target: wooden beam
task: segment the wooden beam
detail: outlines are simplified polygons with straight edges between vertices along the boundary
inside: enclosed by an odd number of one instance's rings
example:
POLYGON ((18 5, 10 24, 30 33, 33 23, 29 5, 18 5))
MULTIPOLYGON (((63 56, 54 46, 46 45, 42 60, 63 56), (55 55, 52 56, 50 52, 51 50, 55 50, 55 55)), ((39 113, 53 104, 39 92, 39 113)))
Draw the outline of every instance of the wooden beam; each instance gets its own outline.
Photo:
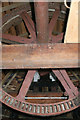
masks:
MULTIPOLYGON (((27 5, 28 4, 29 6, 29 3, 26 2, 25 4, 25 2, 21 3, 15 2, 17 3, 13 3, 13 4, 2 7, 2 12, 12 9, 16 9, 14 8, 19 7, 26 4, 27 5)), ((1 12, 1 11, 0 10, 0 12, 1 12)))
MULTIPOLYGON (((2 69, 20 69, 29 68, 27 69, 32 68, 32 69, 39 68, 73 68, 80 67, 80 42, 79 44, 75 43, 69 44, 61 43, 57 43, 55 44, 33 44, 17 45, 3 45, 2 48, 2 69)), ((1 59, 0 62, 1 64, 1 59)), ((1 65, 0 67, 1 69, 1 65)))
POLYGON ((64 43, 80 43, 80 39, 79 35, 80 37, 79 30, 80 32, 80 27, 79 22, 80 24, 79 20, 80 22, 80 13, 79 15, 80 8, 80 4, 79 0, 77 0, 73 1, 75 0, 71 1, 71 5, 69 14, 69 18, 68 19, 66 32, 65 36, 64 43))

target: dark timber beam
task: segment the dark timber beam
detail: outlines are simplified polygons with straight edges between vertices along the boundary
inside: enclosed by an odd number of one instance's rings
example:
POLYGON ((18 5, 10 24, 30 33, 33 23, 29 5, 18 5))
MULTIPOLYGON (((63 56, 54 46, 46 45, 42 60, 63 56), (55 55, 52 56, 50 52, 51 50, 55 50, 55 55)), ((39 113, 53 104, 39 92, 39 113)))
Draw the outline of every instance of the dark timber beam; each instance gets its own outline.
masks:
MULTIPOLYGON (((3 45, 2 48, 2 68, 5 69, 16 69, 33 68, 31 69, 40 68, 73 68, 80 67, 80 42, 79 44, 75 43, 70 44, 58 43, 60 44, 56 43, 58 44, 33 44, 17 45, 3 45)), ((0 61, 0 66, 1 64, 1 59, 0 61)), ((1 45, 0 47, 1 49, 1 45)), ((1 69, 1 65, 0 67, 1 69)))

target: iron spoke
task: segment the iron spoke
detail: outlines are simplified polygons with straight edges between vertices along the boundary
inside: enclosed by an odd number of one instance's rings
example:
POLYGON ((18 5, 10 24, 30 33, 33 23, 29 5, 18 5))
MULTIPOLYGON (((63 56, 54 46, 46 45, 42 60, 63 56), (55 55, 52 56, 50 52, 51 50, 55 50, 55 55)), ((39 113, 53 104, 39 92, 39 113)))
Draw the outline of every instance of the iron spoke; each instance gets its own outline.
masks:
MULTIPOLYGON (((5 39, 7 41, 8 40, 19 43, 23 43, 28 44, 32 42, 35 42, 35 39, 30 39, 18 36, 7 34, 2 34, 2 38, 4 42, 5 39)), ((1 39, 1 35, 0 33, 0 37, 1 39)))
POLYGON ((69 99, 70 98, 74 97, 74 95, 72 91, 63 77, 59 70, 52 70, 53 72, 59 80, 68 94, 69 95, 69 99))
POLYGON ((60 42, 63 38, 63 33, 60 34, 56 36, 52 35, 51 42, 52 43, 56 43, 60 42))
POLYGON ((36 71, 28 71, 28 72, 24 80, 19 92, 18 96, 16 98, 21 100, 25 100, 26 93, 28 92, 30 86, 33 79, 34 75, 36 71))
POLYGON ((28 29, 30 33, 32 38, 36 38, 36 35, 35 28, 34 24, 32 20, 26 12, 22 12, 21 15, 21 16, 25 23, 27 28, 28 28, 28 29))
POLYGON ((58 10, 57 9, 54 13, 52 18, 49 24, 49 36, 53 35, 52 34, 52 32, 54 28, 59 15, 60 11, 58 10))

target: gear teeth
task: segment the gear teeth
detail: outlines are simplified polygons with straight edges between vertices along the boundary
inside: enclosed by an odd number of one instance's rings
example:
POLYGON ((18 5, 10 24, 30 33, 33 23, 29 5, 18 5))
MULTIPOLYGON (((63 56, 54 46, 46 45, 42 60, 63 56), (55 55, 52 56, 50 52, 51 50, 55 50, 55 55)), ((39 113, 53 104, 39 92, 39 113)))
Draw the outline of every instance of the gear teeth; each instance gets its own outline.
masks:
POLYGON ((55 104, 54 106, 54 112, 59 112, 57 110, 57 106, 55 104))
POLYGON ((19 100, 15 100, 13 104, 14 109, 16 106, 17 108, 18 101, 19 100))
POLYGON ((37 113, 40 113, 40 106, 37 106, 37 113))
POLYGON ((70 110, 69 105, 67 101, 65 104, 67 110, 69 110, 69 108, 70 110))
POLYGON ((34 105, 33 108, 33 113, 36 113, 36 105, 34 105))
MULTIPOLYGON (((69 85, 67 79, 66 72, 57 69, 57 72, 55 70, 51 70, 56 72, 53 72, 53 74, 55 74, 55 77, 58 78, 58 77, 62 79, 63 77, 65 80, 65 82, 61 85, 65 85, 63 87, 68 84, 68 88, 70 87, 70 91, 68 92, 72 91, 71 92, 76 94, 73 95, 72 93, 71 96, 72 94, 75 98, 72 98, 65 101, 59 103, 45 104, 33 104, 22 101, 20 101, 20 97, 18 101, 18 97, 16 100, 16 97, 13 97, 8 94, 0 88, 0 101, 7 105, 8 106, 12 108, 22 112, 31 114, 35 115, 44 116, 56 115, 64 113, 68 111, 70 111, 74 109, 75 109, 80 106, 80 95, 76 96, 78 97, 74 96, 77 95, 75 90, 73 91, 72 92, 73 88, 72 90, 73 87, 70 86, 70 82, 69 85), (54 73, 58 73, 60 75, 57 75, 54 73)), ((15 9, 12 13, 11 15, 10 13, 4 16, 3 18, 3 22, 4 24, 13 17, 15 18, 15 16, 19 15, 18 18, 19 16, 22 20, 25 15, 26 18, 26 14, 22 17, 21 13, 22 14, 24 13, 28 10, 26 10, 22 7, 21 7, 17 9, 15 9), (24 10, 25 12, 22 11, 24 10)), ((3 32, 7 30, 8 29, 8 25, 5 27, 3 27, 3 32)), ((26 41, 23 40, 20 40, 16 37, 18 36, 15 37, 17 38, 16 40, 18 39, 21 43, 26 41)), ((54 49, 52 48, 48 45, 46 46, 50 49, 54 49)), ((31 45, 31 49, 33 49, 33 45, 31 45)), ((10 24, 13 25, 12 21, 10 24)), ((34 31, 35 33, 36 35, 36 31, 34 31)), ((33 41, 31 42, 35 42, 37 41, 33 41)), ((39 47, 38 43, 37 46, 38 47, 39 47)), ((29 26, 28 24, 27 28, 29 26)), ((13 62, 15 60, 14 58, 13 62)), ((13 73, 10 74, 13 75, 13 73)), ((66 90, 67 88, 64 90, 68 91, 66 90)), ((29 21, 28 23, 30 24, 29 21)), ((28 40, 30 40, 29 38, 28 40)), ((60 79, 59 81, 61 81, 60 79)), ((69 96, 70 97, 70 93, 69 96)), ((26 6, 25 7, 26 9, 26 6)), ((25 23, 25 20, 24 21, 25 23)), ((55 47, 54 48, 55 50, 55 47)), ((23 78, 24 80, 24 77, 23 78)))
POLYGON ((43 115, 45 112, 45 107, 43 106, 40 108, 42 109, 41 112, 43 115))
POLYGON ((25 111, 29 111, 28 110, 29 105, 27 104, 26 103, 25 110, 25 111))
POLYGON ((50 113, 53 113, 53 107, 54 106, 50 105, 50 113))
POLYGON ((22 112, 35 115, 44 116, 56 115, 70 111, 78 107, 79 102, 78 101, 78 97, 74 98, 75 99, 70 99, 63 102, 52 104, 31 104, 26 102, 18 101, 18 99, 14 98, 3 91, 0 91, 0 101, 12 108, 22 112))
POLYGON ((18 101, 17 108, 19 109, 21 105, 21 103, 22 102, 18 101))
POLYGON ((14 103, 14 99, 12 98, 10 102, 10 106, 11 105, 14 103))
POLYGON ((30 103, 29 110, 29 112, 31 112, 33 107, 30 103))
POLYGON ((21 108, 22 111, 24 111, 25 107, 25 103, 22 103, 21 108))
POLYGON ((9 103, 11 99, 11 97, 8 97, 7 101, 5 102, 9 103))
POLYGON ((73 103, 71 102, 73 101, 69 101, 69 103, 72 109, 74 107, 73 103))
POLYGON ((48 115, 49 111, 49 106, 46 106, 45 109, 45 113, 47 113, 48 115))
POLYGON ((3 102, 6 102, 7 98, 8 100, 8 95, 6 95, 2 98, 3 102))
POLYGON ((64 103, 61 104, 63 111, 67 110, 65 108, 65 107, 64 103))
POLYGON ((59 103, 57 106, 58 111, 61 112, 61 105, 59 103))

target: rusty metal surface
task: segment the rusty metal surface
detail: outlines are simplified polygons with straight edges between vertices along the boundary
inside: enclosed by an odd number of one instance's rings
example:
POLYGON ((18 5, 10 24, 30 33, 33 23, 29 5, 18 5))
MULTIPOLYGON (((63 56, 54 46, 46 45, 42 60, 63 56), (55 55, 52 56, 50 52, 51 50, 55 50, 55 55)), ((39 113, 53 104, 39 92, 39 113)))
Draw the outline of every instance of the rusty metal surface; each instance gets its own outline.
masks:
MULTIPOLYGON (((50 104, 35 104, 19 101, 17 100, 19 99, 16 99, 9 95, 3 91, 2 92, 3 96, 2 94, 2 99, 0 101, 5 104, 12 108, 21 112, 23 112, 29 114, 41 116, 45 116, 58 115, 63 113, 68 112, 77 108, 78 106, 74 104, 74 99, 75 101, 76 97, 72 99, 67 100, 63 102, 52 104, 48 105, 50 104), (62 106, 60 107, 62 108, 58 108, 58 106, 62 106), (65 107, 61 107, 63 106, 65 106, 65 107)), ((0 92, 1 93, 1 89, 0 92)), ((1 98, 1 94, 0 95, 1 98)))
MULTIPOLYGON (((53 16, 49 23, 48 22, 48 3, 43 2, 41 3, 42 2, 38 3, 40 2, 35 2, 35 10, 36 24, 36 28, 34 24, 34 23, 27 13, 28 9, 30 9, 30 7, 29 5, 26 9, 26 5, 25 5, 22 7, 17 8, 13 11, 3 17, 3 25, 4 27, 2 29, 3 32, 2 35, 3 42, 5 38, 5 44, 7 40, 15 42, 16 44, 19 43, 29 44, 30 43, 36 43, 36 41, 40 43, 45 43, 47 42, 52 43, 61 42, 63 38, 63 33, 60 34, 55 36, 53 34, 52 36, 52 31, 54 28, 54 26, 57 21, 59 14, 60 10, 58 9, 59 10, 55 10, 55 13, 54 11, 53 16), (5 31, 11 27, 11 25, 15 25, 20 23, 23 20, 24 21, 27 28, 30 33, 30 38, 25 38, 17 36, 4 34, 5 31), (13 19, 8 23, 6 25, 5 23, 9 20, 11 20, 9 19, 13 19), (14 19, 11 18, 16 18, 14 19), (17 19, 16 17, 17 15, 17 19), (37 39, 35 38, 37 37, 37 39), (5 24, 5 27, 4 25, 5 24), (36 35, 37 33, 37 36, 36 35)), ((0 37, 1 39, 1 34, 0 37)))
MULTIPOLYGON (((7 42, 7 40, 15 42, 19 44, 25 44, 36 43, 35 39, 31 38, 33 39, 30 39, 18 36, 7 34, 2 34, 2 38, 6 40, 7 42)), ((1 35, 0 33, 0 37, 1 39, 1 35)))
POLYGON ((31 10, 30 5, 28 2, 26 5, 23 5, 17 8, 12 11, 9 11, 11 12, 7 14, 2 17, 2 24, 3 24, 9 20, 10 19, 17 15, 18 15, 24 11, 26 11, 31 10))
POLYGON ((20 90, 18 96, 16 97, 19 101, 20 100, 24 101, 25 99, 25 97, 28 91, 33 78, 35 73, 35 71, 28 71, 28 72, 25 78, 20 90))
POLYGON ((48 32, 49 34, 48 29, 48 2, 36 2, 34 3, 35 9, 35 13, 36 21, 37 35, 37 39, 38 43, 46 43, 50 40, 48 39, 49 37, 48 32))
POLYGON ((67 73, 66 70, 60 70, 60 71, 64 78, 67 84, 74 94, 74 95, 78 95, 78 88, 74 86, 67 73))
MULTIPOLYGON (((31 69, 40 68, 75 68, 80 67, 80 44, 65 44, 62 43, 58 44, 42 44, 44 45, 37 44, 15 45, 3 45, 2 48, 2 68, 5 69, 12 69, 29 68, 33 68, 31 69)), ((1 64, 1 59, 0 62, 1 64)))
MULTIPOLYGON (((29 32, 31 36, 31 40, 32 38, 35 42, 36 38, 36 34, 35 27, 34 23, 27 13, 26 11, 25 11, 21 13, 21 16, 24 21, 29 32)), ((27 41, 27 40, 26 39, 26 41, 27 41)))
MULTIPOLYGON (((4 103, 10 107, 16 110, 21 111, 21 112, 28 113, 28 114, 32 114, 32 115, 38 115, 38 116, 51 116, 51 115, 58 115, 63 113, 68 112, 75 109, 80 106, 80 103, 79 103, 79 96, 76 94, 75 95, 71 96, 71 94, 69 94, 70 97, 69 99, 61 102, 58 102, 58 103, 50 103, 50 104, 46 104, 44 103, 44 104, 29 103, 29 102, 25 102, 23 98, 24 98, 26 92, 27 91, 30 85, 31 82, 32 80, 32 78, 35 72, 35 71, 30 71, 28 72, 28 76, 27 75, 20 90, 20 92, 18 98, 17 97, 13 97, 8 94, 1 89, 0 89, 0 100, 2 103, 4 103), (27 84, 26 88, 25 88, 25 85, 27 84), (26 81, 27 79, 29 80, 27 82, 26 81), (32 73, 30 74, 30 73, 32 73), (32 74, 32 76, 31 75, 32 74), (27 78, 27 77, 29 77, 27 78), (26 84, 25 83, 26 82, 26 84), (28 82, 28 84, 27 83, 28 82), (25 90, 26 90, 26 91, 25 90)), ((61 72, 63 76, 62 77, 58 76, 58 73, 57 76, 64 87, 66 87, 65 89, 68 87, 65 84, 63 84, 64 82, 62 78, 65 78, 63 77, 64 75, 63 74, 64 74, 64 71, 61 72), (63 73, 62 72, 63 72, 63 73)), ((57 70, 53 70, 54 73, 57 72, 57 70)), ((58 71, 60 73, 60 71, 58 71)), ((70 81, 70 80, 67 80, 70 81)), ((71 84, 70 84, 71 85, 71 84)), ((67 90, 68 91, 68 90, 67 90)), ((70 92, 71 92, 71 91, 70 92)))
MULTIPOLYGON (((14 41, 14 42, 27 44, 32 43, 36 43, 36 35, 35 28, 34 24, 32 20, 29 16, 25 10, 23 10, 18 13, 16 14, 19 15, 20 18, 21 16, 24 21, 28 30, 29 30, 31 38, 30 36, 30 38, 26 38, 18 36, 7 34, 0 34, 0 39, 1 37, 7 41, 7 40, 14 41)), ((4 25, 3 30, 3 31, 7 29, 7 26, 6 29, 4 29, 5 27, 4 25)), ((8 24, 9 24, 9 23, 8 22, 8 24)), ((12 24, 13 24, 13 23, 12 22, 12 24)), ((8 27, 9 27, 9 26, 8 25, 8 27)))
POLYGON ((75 96, 78 96, 78 90, 77 89, 70 80, 65 70, 59 70, 61 71, 57 70, 53 70, 53 72, 58 78, 61 83, 69 96, 69 98, 71 98, 75 96))
MULTIPOLYGON (((39 68, 62 68, 79 67, 79 63, 78 63, 80 60, 78 51, 80 48, 80 44, 41 44, 43 45, 38 44, 28 44, 30 45, 19 45, 7 46, 3 46, 2 51, 3 52, 2 59, 2 67, 3 69, 28 68, 32 69, 39 68)), ((69 95, 69 99, 61 102, 55 103, 45 104, 47 103, 41 104, 40 104, 25 102, 25 97, 33 78, 35 72, 33 69, 32 71, 28 71, 28 72, 24 80, 21 88, 17 97, 13 97, 7 93, 0 89, 0 101, 10 107, 16 110, 29 114, 41 116, 46 116, 57 115, 71 111, 75 109, 80 106, 79 99, 79 94, 77 88, 71 83, 69 78, 65 70, 53 70, 53 72, 61 83, 65 89, 68 95, 69 95)), ((44 3, 36 2, 35 5, 36 22, 37 34, 37 39, 38 43, 46 43, 50 42, 52 43, 59 42, 63 37, 63 33, 57 36, 53 36, 52 33, 53 30, 59 14, 59 10, 56 10, 48 26, 48 4, 49 3, 44 3), (48 33, 48 28, 49 26, 49 31, 48 33), (52 25, 53 23, 53 27, 52 25)), ((35 27, 33 22, 29 17, 28 14, 22 11, 20 11, 20 14, 26 25, 31 36, 31 39, 30 43, 33 41, 34 43, 36 40, 36 34, 35 27)), ((20 37, 19 38, 15 36, 13 36, 13 40, 12 37, 8 35, 5 39, 12 40, 13 42, 15 37, 15 41, 21 43, 19 42, 23 41, 23 43, 27 43, 29 39, 22 40, 24 39, 20 37)), ((45 72, 40 73, 38 74, 44 75, 49 73, 45 71, 45 72)), ((2 36, 3 37, 7 35, 2 36)))

